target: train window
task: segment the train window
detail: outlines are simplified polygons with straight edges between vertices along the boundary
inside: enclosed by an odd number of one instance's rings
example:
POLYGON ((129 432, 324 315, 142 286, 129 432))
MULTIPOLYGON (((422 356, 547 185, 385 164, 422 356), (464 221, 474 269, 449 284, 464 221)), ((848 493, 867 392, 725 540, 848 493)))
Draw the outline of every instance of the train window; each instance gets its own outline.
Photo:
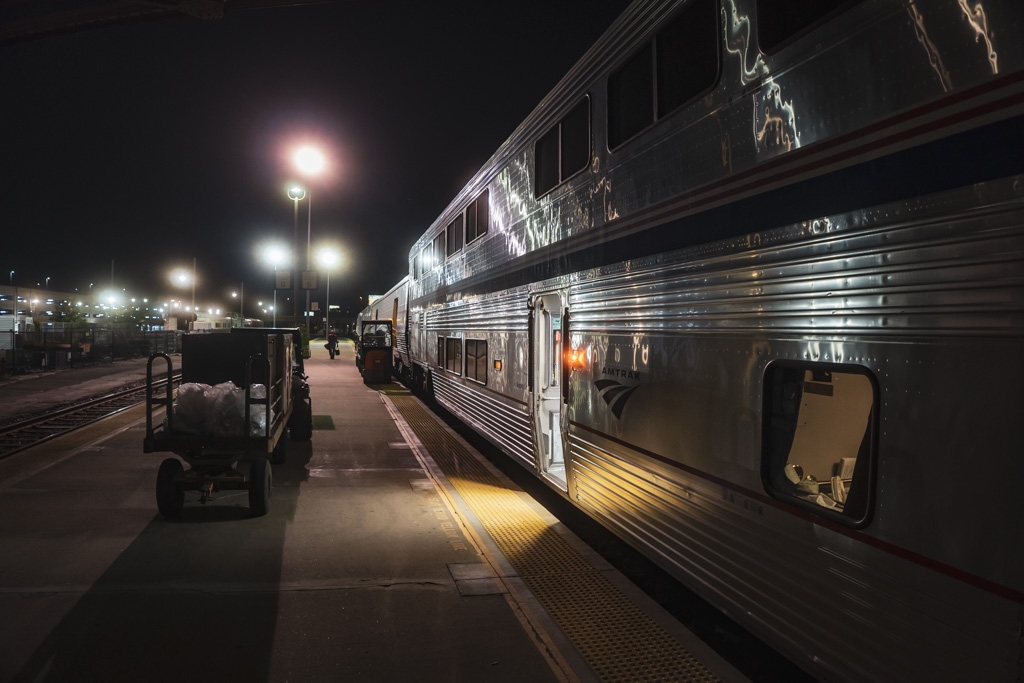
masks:
POLYGON ((762 52, 770 52, 815 23, 841 10, 846 6, 854 4, 857 0, 756 0, 758 44, 762 52))
POLYGON ((444 262, 446 255, 445 240, 447 234, 443 231, 437 234, 433 241, 433 246, 432 267, 439 265, 444 262))
POLYGON ((678 109, 714 85, 719 74, 718 9, 716 0, 694 0, 658 32, 655 38, 608 76, 608 149, 615 149, 659 119, 678 109))
POLYGON ((421 250, 420 257, 421 268, 423 273, 429 272, 432 268, 432 245, 429 244, 421 250))
POLYGON ((487 340, 473 340, 467 339, 465 343, 466 347, 466 363, 465 376, 468 378, 484 384, 487 382, 487 340))
POLYGON ((543 136, 535 144, 536 196, 541 196, 589 165, 590 157, 590 132, 589 97, 585 98, 543 136))
POLYGON ((872 505, 878 399, 876 381, 867 369, 853 366, 775 362, 767 368, 764 379, 762 458, 762 482, 772 496, 852 526, 863 526, 868 522, 872 505))
POLYGON ((467 208, 466 213, 466 245, 485 234, 488 230, 489 216, 489 203, 488 205, 489 192, 485 189, 481 193, 467 208))
POLYGON ((445 338, 440 336, 437 339, 437 367, 445 367, 445 338))
POLYGON ((651 54, 651 42, 642 49, 617 70, 610 74, 608 82, 608 139, 610 148, 617 147, 652 123, 654 118, 653 69, 651 54))
POLYGON ((462 339, 453 337, 445 340, 446 344, 445 361, 445 369, 456 374, 462 374, 462 339))
POLYGON ((546 193, 557 185, 559 181, 559 130, 557 124, 546 134, 538 140, 535 146, 536 193, 538 197, 546 193))
POLYGON ((584 99, 561 121, 561 154, 560 179, 564 181, 590 164, 589 99, 584 99))
POLYGON ((476 201, 469 204, 466 208, 465 215, 465 239, 467 246, 476 237, 477 223, 476 201))
POLYGON ((474 239, 484 235, 489 231, 489 191, 485 189, 476 200, 477 216, 476 235, 474 239))
POLYGON ((656 59, 658 114, 659 119, 677 109, 712 86, 718 79, 718 48, 717 3, 712 0, 691 3, 656 35, 656 59))
POLYGON ((464 220, 463 215, 459 214, 447 227, 447 255, 450 257, 462 249, 463 241, 463 232, 464 220))

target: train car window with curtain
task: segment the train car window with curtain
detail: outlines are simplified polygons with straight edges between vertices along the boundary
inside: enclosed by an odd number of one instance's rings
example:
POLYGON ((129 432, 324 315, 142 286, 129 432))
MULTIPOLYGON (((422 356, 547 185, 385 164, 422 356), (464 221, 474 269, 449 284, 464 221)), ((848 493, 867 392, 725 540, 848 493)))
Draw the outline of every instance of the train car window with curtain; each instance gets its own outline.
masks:
POLYGON ((762 479, 767 491, 774 497, 854 527, 862 526, 868 522, 872 505, 878 399, 876 381, 867 369, 851 366, 776 362, 769 366, 764 377, 762 460, 762 479))
POLYGON ((783 44, 820 20, 824 20, 830 15, 858 2, 860 0, 756 0, 757 31, 759 47, 764 52, 770 52, 783 44))
POLYGON ((718 26, 718 9, 715 0, 701 0, 691 3, 656 35, 656 55, 658 118, 662 118, 682 106, 714 85, 718 78, 719 67, 718 26))

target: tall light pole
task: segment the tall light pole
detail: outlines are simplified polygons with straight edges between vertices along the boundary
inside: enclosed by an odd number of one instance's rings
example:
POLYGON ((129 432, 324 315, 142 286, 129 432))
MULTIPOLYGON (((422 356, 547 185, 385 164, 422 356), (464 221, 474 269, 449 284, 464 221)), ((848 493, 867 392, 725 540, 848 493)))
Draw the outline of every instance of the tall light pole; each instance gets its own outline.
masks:
MULTIPOLYGON (((305 189, 297 185, 291 185, 288 190, 288 197, 293 200, 294 210, 294 247, 297 254, 299 251, 300 245, 298 227, 298 203, 307 196, 305 189)), ((298 311, 299 307, 298 288, 298 277, 295 277, 293 283, 293 311, 296 326, 299 326, 299 320, 298 311)), ((308 327, 307 329, 307 338, 308 336, 308 327)))
MULTIPOLYGON (((196 264, 197 260, 194 256, 192 271, 192 301, 191 305, 192 309, 193 317, 197 319, 197 315, 195 305, 196 270, 196 264)), ((194 327, 194 321, 190 321, 189 330, 192 331, 194 327)))
POLYGON ((325 247, 319 250, 317 256, 318 265, 326 271, 326 282, 327 288, 325 314, 325 334, 329 334, 330 330, 329 317, 329 301, 330 279, 330 271, 339 261, 339 255, 333 248, 325 247))
MULTIPOLYGON (((178 286, 183 288, 191 283, 192 293, 192 301, 191 314, 195 314, 195 266, 195 258, 190 276, 188 269, 180 268, 171 273, 171 280, 178 286)), ((187 327, 188 331, 192 331, 193 327, 191 319, 187 327)))
POLYGON ((239 298, 239 310, 241 322, 241 326, 244 327, 244 282, 243 280, 240 284, 239 292, 232 292, 232 298, 239 298))
POLYGON ((264 256, 265 260, 273 265, 275 273, 274 292, 274 300, 272 309, 273 313, 273 327, 276 327, 276 313, 277 309, 276 302, 276 296, 277 286, 276 275, 279 264, 285 260, 287 253, 285 249, 278 245, 268 245, 264 251, 264 256))
MULTIPOLYGON (((303 147, 296 152, 295 163, 299 171, 308 177, 316 175, 323 169, 325 162, 324 158, 320 151, 312 147, 303 147)), ((311 252, 310 248, 311 232, 311 192, 306 191, 308 213, 307 220, 307 234, 306 267, 307 272, 311 267, 311 252)), ((310 306, 310 291, 306 289, 306 335, 309 339, 308 313, 310 306)))

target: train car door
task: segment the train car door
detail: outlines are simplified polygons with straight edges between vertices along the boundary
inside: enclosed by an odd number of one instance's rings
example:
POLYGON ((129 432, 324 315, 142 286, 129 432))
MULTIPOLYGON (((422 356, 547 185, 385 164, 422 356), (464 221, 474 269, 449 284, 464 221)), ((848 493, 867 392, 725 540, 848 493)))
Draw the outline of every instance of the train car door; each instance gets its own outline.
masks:
POLYGON ((562 407, 562 309, 561 296, 557 293, 538 295, 534 300, 532 325, 531 366, 533 393, 534 430, 537 447, 537 461, 539 470, 564 488, 566 483, 565 462, 561 429, 562 407))

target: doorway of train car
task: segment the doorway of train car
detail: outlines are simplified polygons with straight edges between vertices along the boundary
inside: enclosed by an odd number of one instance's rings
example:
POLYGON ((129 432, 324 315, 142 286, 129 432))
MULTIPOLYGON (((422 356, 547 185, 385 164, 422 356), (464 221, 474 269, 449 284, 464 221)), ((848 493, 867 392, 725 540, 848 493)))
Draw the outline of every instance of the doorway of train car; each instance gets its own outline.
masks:
POLYGON ((534 297, 531 318, 531 376, 535 438, 537 446, 537 461, 540 472, 565 489, 566 485, 566 468, 561 431, 562 405, 562 368, 563 308, 561 295, 557 293, 546 293, 534 297))

